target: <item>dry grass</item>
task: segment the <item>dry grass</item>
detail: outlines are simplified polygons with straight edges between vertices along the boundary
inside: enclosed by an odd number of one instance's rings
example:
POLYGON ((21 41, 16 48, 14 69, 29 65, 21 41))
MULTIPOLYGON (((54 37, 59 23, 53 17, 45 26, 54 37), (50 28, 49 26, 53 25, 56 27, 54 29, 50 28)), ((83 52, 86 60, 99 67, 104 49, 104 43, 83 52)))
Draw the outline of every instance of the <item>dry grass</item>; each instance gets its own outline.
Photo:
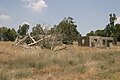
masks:
POLYGON ((24 48, 19 46, 12 46, 12 43, 10 42, 0 42, 0 80, 119 80, 120 78, 120 47, 115 47, 107 49, 100 49, 84 47, 80 47, 76 45, 68 45, 66 49, 59 51, 42 50, 38 48, 36 50, 35 48, 27 49, 24 48))

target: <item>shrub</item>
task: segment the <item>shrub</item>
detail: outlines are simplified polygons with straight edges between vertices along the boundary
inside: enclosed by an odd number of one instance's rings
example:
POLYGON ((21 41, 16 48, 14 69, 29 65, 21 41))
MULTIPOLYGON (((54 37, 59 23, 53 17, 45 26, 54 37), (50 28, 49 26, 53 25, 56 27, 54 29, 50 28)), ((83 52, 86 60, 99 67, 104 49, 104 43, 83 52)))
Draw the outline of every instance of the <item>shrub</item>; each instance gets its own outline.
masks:
POLYGON ((46 62, 37 62, 36 64, 36 68, 41 69, 42 69, 46 66, 46 62))
POLYGON ((82 74, 86 72, 87 70, 88 69, 84 66, 80 65, 81 66, 74 67, 72 70, 73 72, 82 73, 82 74))
POLYGON ((31 74, 30 72, 18 71, 17 71, 15 75, 16 78, 26 78, 32 75, 31 74))
POLYGON ((8 80, 8 76, 6 75, 4 70, 3 70, 1 71, 0 72, 0 80, 8 80))

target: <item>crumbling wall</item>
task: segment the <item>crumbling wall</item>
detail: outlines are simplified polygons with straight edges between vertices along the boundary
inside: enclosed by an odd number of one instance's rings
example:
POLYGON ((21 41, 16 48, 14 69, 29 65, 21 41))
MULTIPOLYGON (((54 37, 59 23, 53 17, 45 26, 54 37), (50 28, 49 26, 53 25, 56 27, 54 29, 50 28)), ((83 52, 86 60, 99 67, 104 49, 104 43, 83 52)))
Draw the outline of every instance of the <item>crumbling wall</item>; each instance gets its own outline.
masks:
POLYGON ((89 46, 89 37, 87 36, 83 36, 85 37, 79 37, 78 40, 78 45, 81 46, 89 46))
POLYGON ((111 37, 107 37, 93 36, 85 36, 87 37, 82 37, 78 38, 78 44, 79 46, 83 46, 96 47, 109 47, 112 45, 110 44, 116 45, 117 42, 115 38, 111 37))
POLYGON ((107 37, 93 36, 89 36, 90 43, 89 44, 91 47, 110 47, 111 42, 113 45, 114 43, 114 38, 112 37, 107 37), (92 43, 92 44, 91 45, 91 43, 92 43), (93 46, 92 45, 93 43, 93 46))

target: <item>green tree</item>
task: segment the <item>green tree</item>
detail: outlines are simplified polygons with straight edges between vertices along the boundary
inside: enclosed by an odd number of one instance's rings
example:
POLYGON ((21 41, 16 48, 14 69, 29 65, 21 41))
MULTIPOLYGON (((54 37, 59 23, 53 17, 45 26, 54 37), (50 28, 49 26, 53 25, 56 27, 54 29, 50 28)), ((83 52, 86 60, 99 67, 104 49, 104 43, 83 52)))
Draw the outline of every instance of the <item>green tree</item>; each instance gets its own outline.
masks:
POLYGON ((49 34, 53 34, 58 33, 57 30, 58 30, 57 25, 53 25, 55 26, 49 30, 49 34))
POLYGON ((18 34, 18 35, 23 36, 27 34, 29 27, 29 25, 28 24, 24 24, 21 26, 20 24, 18 31, 17 30, 18 34))
POLYGON ((31 35, 36 36, 34 35, 40 34, 44 34, 44 31, 41 25, 39 24, 36 25, 36 26, 32 28, 32 30, 31 35))
POLYGON ((110 14, 109 17, 110 15, 110 20, 109 18, 110 24, 111 26, 115 26, 114 25, 115 20, 117 20, 117 18, 115 14, 110 14))
POLYGON ((96 36, 102 36, 102 37, 106 36, 105 31, 103 30, 96 30, 95 33, 96 36))
POLYGON ((7 31, 3 33, 4 42, 5 41, 15 41, 17 35, 15 29, 14 28, 10 29, 11 28, 7 29, 7 31))
POLYGON ((115 37, 116 33, 116 28, 114 22, 115 24, 115 20, 117 20, 117 16, 114 14, 113 14, 108 15, 110 16, 109 21, 111 22, 107 25, 106 25, 105 29, 101 30, 97 30, 94 32, 92 31, 86 35, 90 36, 94 36, 93 35, 97 36, 110 37, 115 37))
POLYGON ((5 41, 14 41, 15 40, 17 35, 15 29, 13 27, 12 29, 5 27, 1 27, 0 30, 0 40, 5 41))
POLYGON ((64 43, 68 44, 72 44, 75 39, 76 41, 79 33, 77 30, 77 26, 74 21, 72 17, 67 17, 69 18, 64 18, 59 24, 55 26, 51 29, 51 33, 53 33, 62 34, 63 42, 64 43))
POLYGON ((113 30, 114 36, 115 37, 117 37, 117 39, 120 43, 120 24, 116 24, 114 27, 114 32, 113 30))
POLYGON ((109 23, 108 26, 107 24, 104 30, 105 31, 105 35, 106 37, 110 37, 111 35, 111 28, 109 23))
POLYGON ((2 37, 4 37, 3 34, 7 31, 7 27, 1 27, 0 30, 0 41, 3 40, 5 39, 2 37))
POLYGON ((95 36, 95 32, 93 31, 89 32, 91 33, 87 33, 87 36, 95 36))

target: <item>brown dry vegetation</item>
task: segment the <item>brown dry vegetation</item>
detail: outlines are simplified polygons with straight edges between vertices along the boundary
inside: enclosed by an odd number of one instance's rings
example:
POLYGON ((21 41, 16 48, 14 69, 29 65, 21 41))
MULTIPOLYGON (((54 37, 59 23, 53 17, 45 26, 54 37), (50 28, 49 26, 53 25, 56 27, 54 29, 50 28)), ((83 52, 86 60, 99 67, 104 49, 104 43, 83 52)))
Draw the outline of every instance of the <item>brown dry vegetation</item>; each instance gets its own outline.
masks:
POLYGON ((41 50, 40 48, 34 49, 36 48, 26 49, 19 46, 12 46, 12 43, 10 42, 0 42, 0 80, 120 80, 120 47, 115 47, 107 49, 100 49, 84 47, 80 47, 76 45, 71 45, 67 46, 67 48, 63 50, 57 51, 45 50, 47 49, 41 50))

